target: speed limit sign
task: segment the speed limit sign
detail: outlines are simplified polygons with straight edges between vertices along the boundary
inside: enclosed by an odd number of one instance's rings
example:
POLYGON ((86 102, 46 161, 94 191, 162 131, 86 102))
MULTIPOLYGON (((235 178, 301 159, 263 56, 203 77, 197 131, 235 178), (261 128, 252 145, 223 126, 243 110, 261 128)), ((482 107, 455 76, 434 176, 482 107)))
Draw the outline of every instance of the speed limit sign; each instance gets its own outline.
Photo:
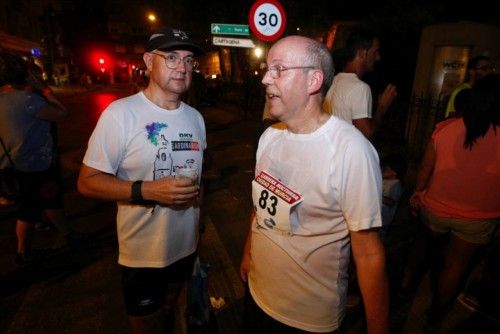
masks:
POLYGON ((284 32, 286 25, 286 15, 284 9, 278 1, 274 0, 257 0, 252 6, 249 13, 249 26, 252 31, 260 40, 267 41, 273 41, 279 38, 284 32))

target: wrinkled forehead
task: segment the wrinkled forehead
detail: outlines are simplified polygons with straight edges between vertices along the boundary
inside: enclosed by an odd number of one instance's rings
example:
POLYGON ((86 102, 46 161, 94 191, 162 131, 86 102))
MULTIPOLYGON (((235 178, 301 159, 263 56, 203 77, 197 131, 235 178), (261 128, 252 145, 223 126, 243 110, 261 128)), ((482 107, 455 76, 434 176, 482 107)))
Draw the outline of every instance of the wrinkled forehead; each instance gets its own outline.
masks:
POLYGON ((166 55, 167 54, 177 54, 181 56, 192 56, 194 55, 192 51, 183 49, 158 49, 153 51, 157 51, 155 52, 166 55))
POLYGON ((282 40, 273 45, 270 50, 267 57, 267 64, 294 64, 301 61, 305 58, 305 52, 304 48, 291 41, 287 40, 282 40))

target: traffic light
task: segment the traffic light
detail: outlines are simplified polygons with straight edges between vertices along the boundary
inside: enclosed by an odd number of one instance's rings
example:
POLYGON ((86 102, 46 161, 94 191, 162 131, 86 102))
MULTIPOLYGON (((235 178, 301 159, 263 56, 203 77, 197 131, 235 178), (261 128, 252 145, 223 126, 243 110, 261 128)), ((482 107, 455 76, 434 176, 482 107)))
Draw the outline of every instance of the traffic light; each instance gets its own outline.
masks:
POLYGON ((106 62, 104 58, 102 57, 101 56, 98 60, 98 62, 100 66, 100 71, 104 73, 106 70, 106 62))
POLYGON ((102 73, 107 72, 111 69, 111 60, 110 56, 106 53, 102 51, 93 51, 91 54, 91 63, 94 68, 98 71, 102 73))

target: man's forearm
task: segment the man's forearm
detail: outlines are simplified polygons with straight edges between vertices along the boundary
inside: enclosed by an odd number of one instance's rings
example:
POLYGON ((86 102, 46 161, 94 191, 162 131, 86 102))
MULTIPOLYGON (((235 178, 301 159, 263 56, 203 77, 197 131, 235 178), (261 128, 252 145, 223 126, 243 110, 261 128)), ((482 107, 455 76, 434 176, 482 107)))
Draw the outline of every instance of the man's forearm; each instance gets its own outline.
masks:
POLYGON ((130 200, 131 196, 131 181, 121 180, 112 175, 101 173, 91 175, 87 174, 83 175, 81 174, 78 181, 78 188, 79 192, 86 196, 95 198, 118 201, 125 200, 130 200))
POLYGON ((365 310, 368 334, 389 333, 389 300, 388 281, 386 273, 384 248, 376 229, 356 232, 351 232, 351 239, 353 255, 356 265, 356 270, 360 289, 362 294, 365 310))
POLYGON ((385 259, 383 256, 379 258, 370 259, 369 263, 360 263, 357 269, 358 280, 363 299, 366 317, 367 327, 367 331, 369 334, 380 333, 389 333, 389 296, 388 283, 385 268, 385 259))

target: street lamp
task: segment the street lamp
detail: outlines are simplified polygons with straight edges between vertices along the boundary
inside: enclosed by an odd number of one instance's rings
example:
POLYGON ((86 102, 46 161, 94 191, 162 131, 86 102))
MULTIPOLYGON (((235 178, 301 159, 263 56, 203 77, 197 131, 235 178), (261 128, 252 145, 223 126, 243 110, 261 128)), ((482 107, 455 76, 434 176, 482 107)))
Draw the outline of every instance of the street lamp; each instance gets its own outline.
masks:
POLYGON ((146 19, 149 26, 150 31, 153 32, 156 28, 157 24, 158 26, 159 19, 155 13, 153 12, 147 12, 146 15, 146 19))
POLYGON ((157 18, 155 14, 153 13, 148 13, 147 16, 148 21, 151 23, 156 23, 157 18))
POLYGON ((263 52, 262 48, 258 47, 254 48, 254 54, 256 58, 261 58, 262 54, 263 56, 263 52))

